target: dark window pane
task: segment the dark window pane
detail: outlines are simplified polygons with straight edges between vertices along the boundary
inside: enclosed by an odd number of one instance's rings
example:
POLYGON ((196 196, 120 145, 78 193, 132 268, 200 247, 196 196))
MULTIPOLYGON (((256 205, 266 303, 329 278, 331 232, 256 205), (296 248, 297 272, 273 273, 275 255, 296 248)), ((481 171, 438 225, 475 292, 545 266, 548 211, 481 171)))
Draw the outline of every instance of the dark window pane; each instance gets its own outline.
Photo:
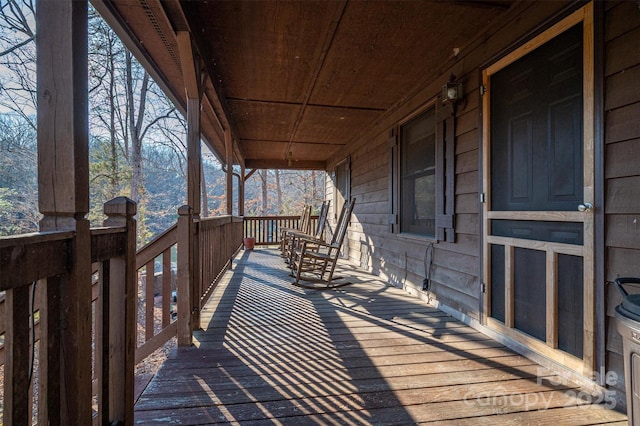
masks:
POLYGON ((433 107, 401 127, 400 151, 401 200, 400 225, 401 231, 435 237, 435 109, 433 107))
POLYGON ((559 254, 557 270, 558 278, 558 347, 564 351, 582 359, 583 350, 583 258, 578 256, 559 254))
POLYGON ((546 342, 546 253, 542 251, 519 248, 514 248, 514 294, 515 328, 546 342))
POLYGON ((582 95, 583 80, 582 59, 582 25, 578 25, 491 76, 491 91, 497 95, 491 98, 491 209, 505 211, 573 211, 583 200, 583 163, 582 130, 583 126, 582 95))
POLYGON ((501 245, 491 245, 491 288, 490 292, 491 298, 491 316, 496 319, 504 323, 505 319, 505 247, 501 245))

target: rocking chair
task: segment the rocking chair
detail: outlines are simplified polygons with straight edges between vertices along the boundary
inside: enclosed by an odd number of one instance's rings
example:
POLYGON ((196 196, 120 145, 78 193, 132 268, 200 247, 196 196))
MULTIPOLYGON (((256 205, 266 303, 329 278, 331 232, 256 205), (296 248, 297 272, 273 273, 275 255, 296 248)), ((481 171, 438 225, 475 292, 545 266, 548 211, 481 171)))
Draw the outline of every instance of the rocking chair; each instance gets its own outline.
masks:
POLYGON ((294 251, 292 251, 290 264, 292 275, 295 270, 295 280, 294 285, 301 285, 300 280, 326 284, 326 288, 331 287, 334 271, 337 263, 344 238, 346 234, 348 225, 355 203, 355 197, 348 202, 345 203, 340 214, 333 237, 330 243, 326 243, 316 239, 300 238, 300 246, 294 251))
POLYGON ((287 263, 291 263, 291 258, 294 252, 300 245, 300 241, 303 239, 323 242, 323 236, 326 225, 328 213, 330 205, 330 201, 322 203, 319 214, 316 228, 313 234, 294 230, 289 230, 285 232, 283 238, 288 240, 283 243, 285 260, 287 263))
POLYGON ((305 205, 303 211, 302 215, 300 217, 298 228, 280 228, 280 247, 283 257, 286 257, 288 252, 288 241, 287 234, 292 231, 308 233, 310 228, 311 222, 310 216, 311 216, 311 205, 305 205))

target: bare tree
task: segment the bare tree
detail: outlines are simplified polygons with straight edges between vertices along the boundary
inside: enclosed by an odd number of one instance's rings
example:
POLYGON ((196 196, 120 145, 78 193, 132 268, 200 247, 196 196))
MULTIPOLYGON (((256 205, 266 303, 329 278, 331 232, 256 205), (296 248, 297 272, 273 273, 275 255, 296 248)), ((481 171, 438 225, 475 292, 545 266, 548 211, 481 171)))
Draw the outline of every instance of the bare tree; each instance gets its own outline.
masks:
POLYGON ((276 207, 275 211, 278 215, 282 214, 282 189, 280 179, 280 170, 274 170, 275 185, 276 197, 276 207))
POLYGON ((22 116, 14 114, 0 114, 0 235, 6 235, 37 231, 40 218, 38 209, 37 186, 37 161, 35 132, 30 123, 24 120, 22 116))
POLYGON ((32 0, 3 0, 0 5, 0 106, 20 116, 35 129, 36 84, 36 74, 35 27, 35 7, 32 0))

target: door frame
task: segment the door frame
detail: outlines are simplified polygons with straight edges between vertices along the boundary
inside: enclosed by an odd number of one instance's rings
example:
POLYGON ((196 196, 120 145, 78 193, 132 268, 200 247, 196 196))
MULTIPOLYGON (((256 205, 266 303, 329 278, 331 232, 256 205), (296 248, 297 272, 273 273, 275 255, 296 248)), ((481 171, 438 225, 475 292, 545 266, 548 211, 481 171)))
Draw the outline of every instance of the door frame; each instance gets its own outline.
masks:
MULTIPOLYGON (((512 272, 514 244, 513 239, 489 236, 491 219, 514 219, 509 212, 490 211, 491 200, 490 173, 490 138, 491 132, 490 99, 491 92, 490 81, 491 76, 580 22, 583 24, 583 135, 584 187, 583 202, 595 203, 594 177, 595 167, 594 155, 595 121, 594 36, 593 2, 585 5, 540 34, 486 68, 482 72, 482 83, 485 90, 482 99, 482 215, 482 250, 483 290, 481 320, 484 325, 520 344, 585 376, 591 376, 595 370, 596 340, 595 278, 594 211, 598 206, 589 212, 554 212, 553 218, 546 212, 518 212, 518 220, 555 220, 584 222, 584 245, 572 247, 555 243, 543 243, 548 249, 546 261, 547 268, 546 289, 546 309, 547 325, 546 342, 527 335, 513 327, 513 287, 509 277, 512 272), (583 359, 557 349, 557 305, 555 279, 558 253, 582 256, 584 280, 583 293, 584 311, 583 359), (505 243, 505 324, 491 317, 491 271, 490 244, 505 243)), ((523 245, 535 249, 540 243, 532 241, 523 245)))

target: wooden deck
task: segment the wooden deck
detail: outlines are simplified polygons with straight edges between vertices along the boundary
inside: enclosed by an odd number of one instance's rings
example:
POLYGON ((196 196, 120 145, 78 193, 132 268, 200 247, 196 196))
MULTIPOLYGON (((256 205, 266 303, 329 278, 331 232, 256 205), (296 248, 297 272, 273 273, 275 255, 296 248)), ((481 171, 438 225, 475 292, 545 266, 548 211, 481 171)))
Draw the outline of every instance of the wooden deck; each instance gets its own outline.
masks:
POLYGON ((334 290, 318 291, 294 287, 277 251, 262 249, 241 253, 212 296, 203 314, 204 331, 196 333, 196 347, 180 350, 170 358, 149 385, 136 405, 136 424, 199 424, 232 423, 245 425, 258 424, 443 424, 460 425, 533 424, 578 425, 607 424, 626 425, 626 416, 592 403, 595 399, 531 361, 514 353, 480 333, 432 307, 345 264, 340 273, 354 283, 334 290))

